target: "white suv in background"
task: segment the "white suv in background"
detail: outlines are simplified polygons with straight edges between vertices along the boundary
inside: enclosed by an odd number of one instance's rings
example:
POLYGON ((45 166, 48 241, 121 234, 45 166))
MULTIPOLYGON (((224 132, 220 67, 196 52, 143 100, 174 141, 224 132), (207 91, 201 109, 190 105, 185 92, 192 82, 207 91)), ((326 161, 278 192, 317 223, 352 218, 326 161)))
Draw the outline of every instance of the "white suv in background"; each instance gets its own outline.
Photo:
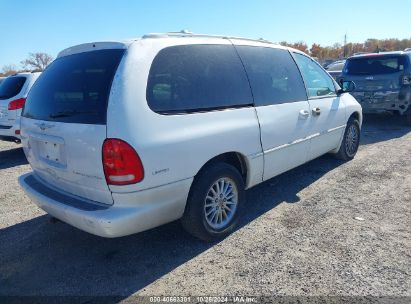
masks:
POLYGON ((362 114, 361 107, 347 91, 353 83, 344 83, 346 90, 341 89, 318 63, 299 51, 258 40, 187 34, 151 34, 129 42, 104 42, 79 45, 64 50, 42 75, 31 92, 24 109, 21 124, 22 141, 25 153, 33 171, 20 177, 19 182, 32 201, 52 216, 90 233, 105 237, 118 237, 146 230, 179 219, 190 233, 204 240, 218 239, 233 231, 245 199, 245 190, 328 152, 335 153, 340 159, 351 160, 356 153, 359 143, 362 114))
POLYGON ((0 85, 0 140, 5 140, 18 141, 20 138, 20 118, 21 112, 26 100, 26 98, 31 88, 40 74, 39 72, 35 72, 31 73, 19 73, 8 77, 3 80, 0 85))

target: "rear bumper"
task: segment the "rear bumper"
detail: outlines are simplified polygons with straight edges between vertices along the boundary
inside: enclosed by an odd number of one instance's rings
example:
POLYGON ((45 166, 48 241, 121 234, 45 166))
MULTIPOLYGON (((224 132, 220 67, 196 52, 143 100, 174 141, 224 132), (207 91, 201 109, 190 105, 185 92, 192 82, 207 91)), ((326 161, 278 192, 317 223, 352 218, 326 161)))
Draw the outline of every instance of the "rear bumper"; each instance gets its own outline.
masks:
POLYGON ((20 140, 20 135, 16 135, 16 130, 20 130, 20 125, 19 123, 15 123, 12 125, 3 125, 1 122, 0 125, 0 140, 10 140, 12 141, 18 139, 16 140, 20 140))
POLYGON ((397 111, 402 114, 408 111, 411 107, 411 88, 402 88, 404 89, 381 91, 356 91, 351 93, 361 105, 363 109, 363 113, 377 113, 389 111, 397 111))
POLYGON ((113 194, 113 198, 115 202, 113 205, 106 205, 95 202, 89 201, 54 190, 37 178, 34 173, 29 173, 19 177, 19 183, 26 193, 35 204, 51 215, 77 228, 95 235, 112 238, 119 237, 147 230, 178 219, 183 215, 190 186, 192 182, 192 178, 159 187, 132 193, 113 194))

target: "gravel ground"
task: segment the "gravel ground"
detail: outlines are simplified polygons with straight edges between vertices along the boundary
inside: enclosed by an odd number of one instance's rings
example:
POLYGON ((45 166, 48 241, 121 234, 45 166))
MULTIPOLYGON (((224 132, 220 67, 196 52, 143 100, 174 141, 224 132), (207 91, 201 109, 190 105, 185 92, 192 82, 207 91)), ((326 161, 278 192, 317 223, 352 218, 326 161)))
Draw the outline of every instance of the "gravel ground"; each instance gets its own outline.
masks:
POLYGON ((357 157, 352 162, 344 163, 325 156, 266 182, 248 191, 246 213, 242 216, 241 226, 235 233, 217 244, 206 244, 194 239, 184 232, 178 222, 132 236, 115 239, 106 239, 90 235, 60 222, 52 223, 50 217, 33 205, 18 186, 16 179, 19 175, 30 170, 19 144, 0 142, 0 295, 115 295, 125 299, 133 295, 235 295, 298 296, 411 296, 411 128, 406 126, 404 121, 396 117, 367 116, 364 123, 361 146, 357 157))

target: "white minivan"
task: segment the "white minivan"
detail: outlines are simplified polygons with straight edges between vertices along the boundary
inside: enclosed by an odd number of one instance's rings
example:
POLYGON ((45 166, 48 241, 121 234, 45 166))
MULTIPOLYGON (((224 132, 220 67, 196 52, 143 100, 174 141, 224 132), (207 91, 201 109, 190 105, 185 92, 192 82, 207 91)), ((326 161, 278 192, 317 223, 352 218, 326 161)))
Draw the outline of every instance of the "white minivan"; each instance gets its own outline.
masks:
POLYGON ((0 140, 15 141, 20 141, 20 115, 28 94, 32 86, 41 73, 39 72, 18 73, 5 78, 0 85, 0 140))
POLYGON ((354 85, 350 82, 340 88, 320 65, 300 51, 257 40, 181 33, 148 34, 140 39, 124 42, 104 42, 83 44, 63 50, 58 57, 43 73, 32 89, 22 114, 21 133, 24 150, 33 171, 20 177, 18 181, 32 201, 52 216, 90 233, 105 237, 119 237, 143 231, 179 219, 191 234, 205 240, 218 239, 233 231, 245 199, 245 190, 330 151, 346 161, 352 159, 358 149, 362 119, 362 108, 347 91, 354 85))

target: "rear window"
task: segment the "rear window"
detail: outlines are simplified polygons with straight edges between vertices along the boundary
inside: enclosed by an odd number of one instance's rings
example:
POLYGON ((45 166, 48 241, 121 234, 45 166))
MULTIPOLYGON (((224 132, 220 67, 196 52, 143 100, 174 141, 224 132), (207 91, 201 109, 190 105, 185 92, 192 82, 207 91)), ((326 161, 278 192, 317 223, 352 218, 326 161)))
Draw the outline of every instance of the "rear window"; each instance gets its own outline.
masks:
POLYGON ((245 106, 253 103, 250 87, 242 64, 233 46, 229 45, 185 45, 169 47, 161 50, 154 60, 151 67, 147 87, 147 99, 149 107, 154 111, 163 114, 184 113, 245 106))
POLYGON ((406 70, 407 61, 405 56, 374 56, 372 57, 368 57, 352 58, 348 60, 344 69, 344 74, 359 75, 384 74, 396 73, 406 70))
POLYGON ((8 77, 1 82, 0 87, 0 100, 3 100, 11 98, 19 94, 21 91, 26 81, 26 77, 8 77))
POLYGON ((106 119, 108 98, 113 78, 119 63, 124 53, 123 49, 112 49, 108 50, 104 50, 81 53, 63 57, 56 59, 43 73, 33 87, 29 95, 23 111, 23 116, 29 118, 40 120, 64 122, 69 123, 96 124, 106 124, 106 119))

